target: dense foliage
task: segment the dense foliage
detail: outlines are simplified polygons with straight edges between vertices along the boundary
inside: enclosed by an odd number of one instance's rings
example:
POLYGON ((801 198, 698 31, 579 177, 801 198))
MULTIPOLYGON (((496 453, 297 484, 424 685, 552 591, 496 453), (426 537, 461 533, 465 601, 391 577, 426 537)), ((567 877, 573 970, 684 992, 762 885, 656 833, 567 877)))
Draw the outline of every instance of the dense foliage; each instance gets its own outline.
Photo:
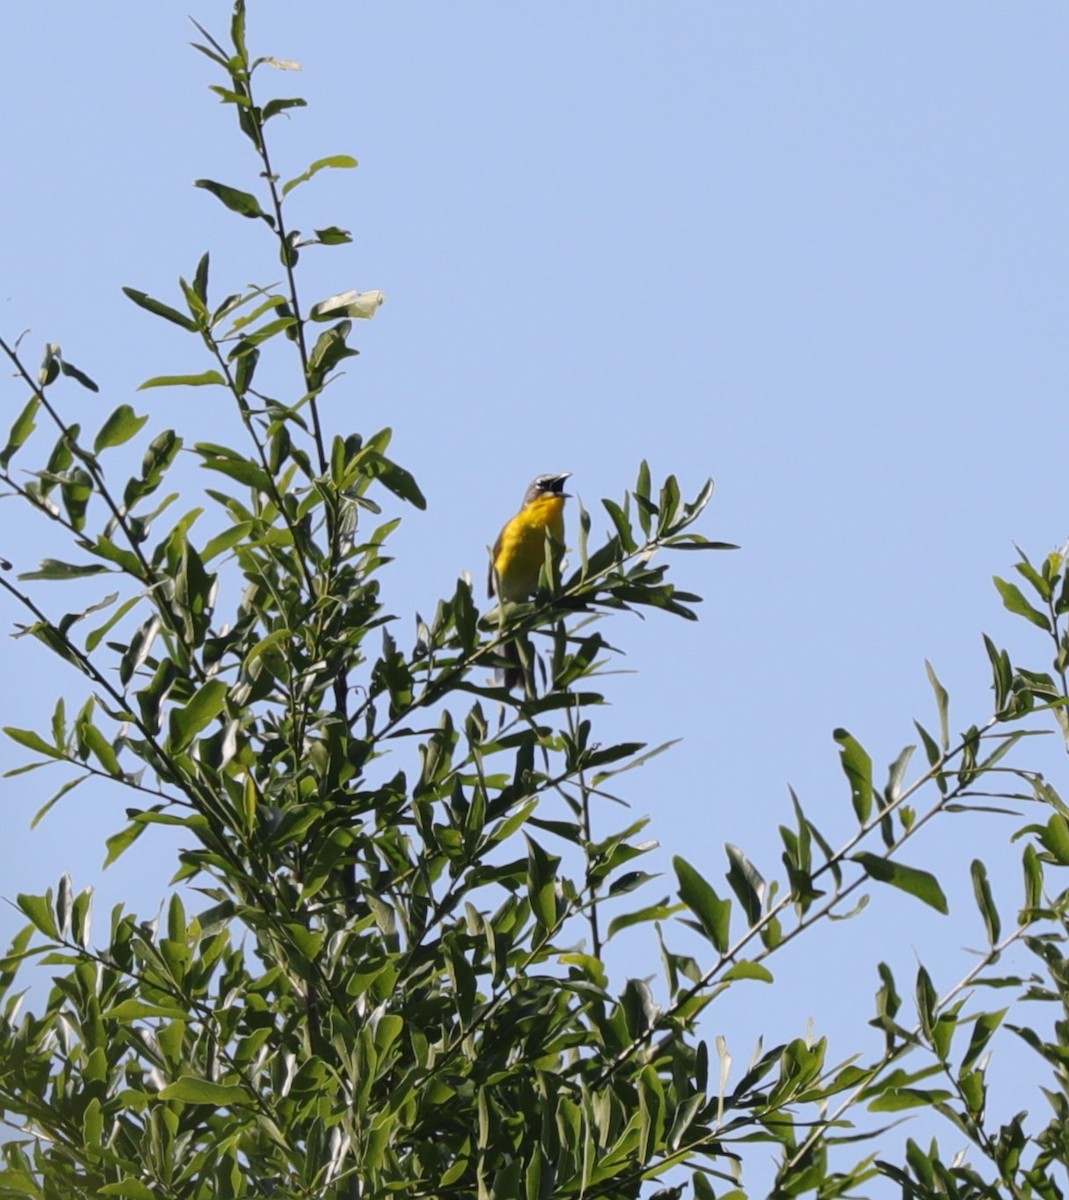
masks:
POLYGON ((216 482, 180 517, 182 495, 165 492, 184 441, 180 428, 142 432, 150 418, 121 403, 96 432, 82 432, 69 386, 97 387, 52 344, 35 373, 16 342, 0 341, 25 396, 0 457, 9 503, 62 529, 73 553, 15 576, 6 563, 0 587, 24 614, 21 630, 70 665, 83 687, 76 710, 58 702, 49 730, 7 729, 37 764, 67 763, 71 773, 42 813, 87 779, 104 778, 127 795, 126 823, 107 843, 111 862, 156 824, 179 826, 188 840, 159 922, 117 908, 104 935, 90 936, 90 897, 65 878, 44 894, 17 897, 28 923, 0 963, 0 1111, 8 1125, 0 1197, 526 1197, 631 1197, 647 1194, 741 1197, 747 1145, 778 1146, 775 1196, 854 1194, 882 1174, 911 1196, 1058 1196, 1067 1156, 1069 1000, 1064 895, 1048 891, 1043 868, 1069 864, 1069 811, 1046 781, 1006 757, 1039 717, 1068 735, 1069 575, 1064 554, 1016 564, 1025 587, 999 580, 1003 601, 1052 639, 1054 672, 1020 670, 989 641, 995 708, 984 722, 953 735, 946 693, 932 672, 937 722, 918 729, 924 764, 910 775, 914 747, 904 748, 881 788, 863 746, 837 731, 857 831, 836 849, 798 802, 781 830, 783 864, 775 878, 730 845, 726 878, 715 885, 677 856, 676 895, 613 904, 649 886, 642 821, 605 833, 617 777, 658 751, 596 738, 597 674, 610 651, 601 631, 615 610, 652 609, 692 619, 696 598, 667 581, 666 551, 727 548, 693 531, 713 488, 685 503, 672 476, 655 489, 646 464, 623 502, 604 501, 611 535, 592 545, 592 516, 581 510, 570 571, 551 543, 538 597, 483 612, 467 578, 405 644, 379 593, 395 519, 380 520, 384 496, 423 508, 418 482, 389 456, 389 429, 367 436, 328 430, 319 400, 354 351, 354 324, 375 314, 381 293, 347 291, 309 305, 296 286, 301 254, 351 240, 334 224, 303 234, 289 225, 289 197, 321 171, 356 166, 340 153, 284 179, 268 152, 269 122, 304 105, 300 98, 257 99, 253 81, 294 64, 247 54, 242 0, 225 46, 204 30, 198 47, 221 71, 220 95, 260 161, 257 191, 199 180, 233 214, 259 222, 284 281, 229 293, 215 289, 206 253, 172 302, 126 288, 133 304, 185 332, 206 358, 202 369, 142 386, 208 388, 235 407, 246 443, 186 445, 216 482), (813 926, 849 912, 875 881, 945 912, 940 880, 903 860, 907 845, 938 817, 980 804, 980 793, 1039 801, 1046 819, 1023 828, 1024 901, 1010 923, 997 912, 981 861, 971 871, 989 945, 968 976, 940 995, 922 966, 908 1011, 885 965, 874 1020, 886 1043, 873 1061, 828 1062, 826 1042, 801 1035, 734 1073, 724 1047, 703 1040, 703 1015, 730 986, 754 980, 775 986, 769 961, 813 926), (985 1122, 988 1045, 1007 1026, 1050 1064, 1049 1121, 985 1122), (959 1161, 910 1142, 904 1163, 878 1160, 865 1149, 875 1114, 925 1107, 944 1116, 973 1149, 959 1161), (656 938, 663 980, 610 979, 602 955, 609 940, 639 926, 656 938), (37 588, 101 576, 107 592, 83 610, 57 615, 37 588), (531 668, 524 695, 508 692, 491 678, 504 639, 520 636, 531 668), (1033 979, 996 976, 993 966, 1019 940, 1036 954, 1033 979), (108 464, 113 449, 144 435, 141 471, 118 480, 108 464), (1052 1030, 1019 1014, 1016 996, 1053 1005, 1052 1030), (682 922, 707 947, 701 960, 673 946, 682 922), (207 505, 222 532, 199 539, 195 523, 207 505), (51 988, 24 995, 42 966, 51 988))

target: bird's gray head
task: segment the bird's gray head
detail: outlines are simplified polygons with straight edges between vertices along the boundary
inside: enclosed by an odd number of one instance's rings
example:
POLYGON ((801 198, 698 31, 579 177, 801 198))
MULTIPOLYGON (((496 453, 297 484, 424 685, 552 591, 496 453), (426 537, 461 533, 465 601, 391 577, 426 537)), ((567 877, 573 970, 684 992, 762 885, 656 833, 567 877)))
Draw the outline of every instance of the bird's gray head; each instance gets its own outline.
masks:
POLYGON ((524 506, 528 505, 542 495, 556 495, 566 499, 568 494, 563 491, 564 484, 572 472, 555 473, 537 476, 528 488, 524 498, 524 506))

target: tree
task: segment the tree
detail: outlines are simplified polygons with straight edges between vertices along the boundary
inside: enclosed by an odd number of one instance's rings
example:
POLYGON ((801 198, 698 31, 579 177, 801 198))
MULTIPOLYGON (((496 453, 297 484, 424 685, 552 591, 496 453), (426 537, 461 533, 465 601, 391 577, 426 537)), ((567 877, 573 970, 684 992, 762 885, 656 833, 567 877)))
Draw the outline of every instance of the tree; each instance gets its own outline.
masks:
POLYGON ((672 476, 655 490, 646 464, 623 502, 604 501, 611 536, 592 546, 593 517, 582 510, 571 572, 551 543, 538 597, 482 613, 466 578, 403 646, 378 586, 396 520, 378 521, 385 494, 422 509, 417 481, 388 455, 389 430, 366 436, 329 431, 319 402, 354 349, 353 323, 375 315, 381 293, 347 291, 308 306, 296 285, 302 252, 350 240, 335 224, 305 236, 290 227, 288 197, 322 171, 354 167, 347 154, 323 158, 284 182, 269 152, 269 122, 305 104, 299 97, 260 99, 261 75, 293 64, 248 55, 241 0, 225 45, 201 28, 199 48, 222 72, 218 88, 263 169, 255 192, 208 179, 197 182, 237 216, 256 221, 281 259, 284 281, 220 295, 204 255, 172 304, 127 287, 134 305, 190 334, 207 357, 205 369, 142 386, 216 388, 236 409, 248 442, 189 447, 218 485, 206 491, 223 531, 199 540, 192 508, 174 521, 160 495, 184 441, 176 428, 152 435, 139 472, 118 485, 108 470, 109 452, 139 436, 150 418, 120 404, 90 441, 65 413, 57 384, 97 385, 50 344, 35 375, 16 341, 0 343, 28 397, 0 454, 0 478, 32 515, 62 528, 74 552, 0 583, 27 615, 21 628, 80 674, 86 696, 72 717, 61 699, 48 731, 6 730, 34 759, 74 768, 45 811, 87 778, 105 777, 128 796, 127 824, 107 842, 112 861, 155 825, 178 826, 188 838, 160 925, 117 909, 103 944, 89 936, 90 897, 65 878, 43 895, 17 898, 28 923, 0 964, 0 1110, 18 1134, 4 1144, 0 1197, 636 1196, 659 1183, 669 1195, 737 1196, 745 1146, 759 1140, 780 1147, 775 1195, 845 1195, 882 1173, 910 1195, 1060 1195, 1054 1172, 1066 1162, 1063 1030, 1016 1029, 1057 1072, 1050 1124, 1027 1135, 1024 1116, 996 1131, 984 1126, 986 1051, 1010 1008, 967 1012, 967 997, 994 985, 1065 1007, 1064 900, 1044 893, 1044 864, 1069 864, 1068 811, 1046 781, 1007 758, 1039 713, 1066 725, 1069 587, 1064 554, 1016 567, 1037 600, 1002 581, 1005 604, 1045 631, 1057 647, 1054 675, 1018 668, 991 642, 994 715, 952 738, 946 693, 932 672, 938 729, 917 728, 927 764, 911 778, 908 746, 878 788, 866 750, 844 729, 837 734, 858 830, 835 849, 798 802, 782 833, 784 874, 770 880, 735 846, 720 889, 676 856, 677 897, 645 898, 607 920, 604 905, 645 889, 643 821, 601 832, 618 777, 664 748, 596 740, 597 673, 610 651, 603 620, 617 610, 654 609, 691 619, 697 597, 668 582, 663 551, 727 548, 694 531, 713 486, 685 503, 672 476), (903 862, 901 851, 933 821, 1008 785, 1048 804, 1049 820, 1024 827, 1025 903, 1007 932, 978 861, 972 873, 989 946, 972 973, 941 996, 922 967, 915 984, 917 1019, 904 1018, 895 980, 884 966, 876 1020, 886 1047, 872 1062, 828 1063, 826 1043, 802 1036, 766 1051, 736 1080, 702 1037, 703 1018, 728 987, 773 981, 769 960, 815 925, 846 914, 870 882, 890 883, 938 911, 946 906, 938 878, 903 862), (876 1132, 861 1116, 916 1107, 940 1112, 975 1143, 978 1166, 948 1164, 912 1143, 900 1165, 853 1152, 853 1141, 876 1132), (611 980, 602 958, 609 939, 654 926, 664 981, 611 980), (107 594, 85 609, 58 616, 25 585, 90 579, 107 575, 107 594), (519 635, 541 649, 521 696, 487 679, 504 642, 519 635), (1022 939, 1037 953, 1036 981, 989 975, 1005 948, 1022 939), (50 970, 53 985, 40 1011, 25 1013, 16 986, 33 962, 50 970), (243 590, 232 609, 219 601, 238 580, 243 590))

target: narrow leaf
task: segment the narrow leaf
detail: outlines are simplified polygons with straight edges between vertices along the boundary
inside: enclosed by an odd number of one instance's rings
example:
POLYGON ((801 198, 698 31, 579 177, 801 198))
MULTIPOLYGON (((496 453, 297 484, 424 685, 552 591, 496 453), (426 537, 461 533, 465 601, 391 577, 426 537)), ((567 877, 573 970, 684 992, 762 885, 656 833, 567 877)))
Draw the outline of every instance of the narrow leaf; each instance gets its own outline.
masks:
POLYGON ((765 967, 758 963, 743 960, 734 964, 725 972, 721 978, 726 981, 732 981, 742 979, 749 979, 773 984, 774 978, 771 972, 765 967))
POLYGON ((993 899, 985 865, 980 859, 974 859, 971 865, 971 873, 976 901, 985 925, 989 943, 993 946, 998 942, 1001 932, 1001 920, 993 899))
POLYGON ((99 393, 99 386, 87 375, 78 368, 64 359, 59 359, 60 371, 66 376, 72 378, 88 390, 94 393, 99 393))
POLYGON ((215 385, 226 386, 226 381, 217 370, 208 370, 198 375, 179 375, 159 376, 151 378, 140 385, 138 390, 144 390, 156 387, 173 386, 196 386, 215 385))
POLYGON ((129 287, 122 287, 124 294, 141 308, 176 324, 189 331, 196 332, 198 328, 198 323, 188 316, 149 296, 145 293, 129 287))
POLYGON ((938 679, 930 662, 926 660, 925 664, 928 677, 935 695, 940 724, 940 733, 942 749, 945 753, 949 748, 949 731, 948 694, 938 679))
POLYGON ((52 559, 44 559, 36 571, 21 573, 18 578, 24 580, 65 580, 78 579, 103 573, 110 573, 110 568, 101 564, 71 564, 52 559))
POLYGON ((1005 1008, 994 1012, 980 1014, 975 1022, 969 1046, 961 1063, 960 1071, 965 1072, 973 1066, 983 1052, 991 1038, 1000 1025, 1009 1009, 1005 1008))
POLYGON ((0 469, 6 469, 11 459, 17 451, 24 444, 36 427, 34 419, 41 403, 37 397, 33 395, 24 407, 12 426, 9 434, 8 441, 0 455, 0 469))
POLYGON ((949 912, 946 898, 935 876, 926 871, 916 868, 866 852, 860 852, 852 856, 872 879, 892 885, 915 896, 945 915, 949 912))
POLYGON ((336 155, 314 161, 305 172, 287 181, 282 188, 282 196, 286 195, 296 187, 312 178, 317 173, 324 168, 345 169, 351 169, 357 167, 357 160, 350 155, 336 155))
POLYGON ((994 582, 997 589, 1007 610, 1018 615, 1024 616, 1030 622, 1049 633, 1052 629, 1048 616, 1035 608, 1028 602, 1018 587, 996 576, 994 582))
POLYGON ((62 751, 49 744, 38 734, 31 730, 25 730, 13 727, 4 727, 3 732, 14 741, 25 748, 54 759, 62 759, 64 755, 62 751))
POLYGON ((755 925, 760 920, 765 889, 765 880, 740 848, 728 842, 725 847, 730 864, 730 868, 727 875, 728 882, 741 904, 751 925, 755 925))
POLYGON ((201 687, 184 707, 172 710, 171 715, 171 732, 175 750, 181 750, 188 746, 194 737, 211 723, 223 710, 227 692, 227 684, 220 680, 210 680, 201 687))
POLYGON ((256 197, 250 194, 212 180, 202 179, 194 181, 194 186, 204 189, 217 197, 228 209, 248 218, 261 218, 274 228, 274 218, 263 212, 256 197))
POLYGON ((872 807, 872 763, 870 757, 860 744, 845 729, 839 728, 833 732, 834 739, 840 746, 842 768, 848 779, 851 787, 853 807, 859 823, 865 824, 871 815, 872 807))
POLYGON ((253 1101, 246 1089, 235 1085, 223 1085, 186 1075, 180 1078, 160 1091, 159 1097, 164 1100, 177 1100, 189 1103, 210 1105, 214 1107, 223 1107, 241 1104, 249 1104, 253 1101))
POLYGON ((713 888, 696 869, 680 856, 674 856, 673 863, 679 883, 679 896, 697 918, 702 929, 715 947, 722 953, 729 949, 731 901, 721 900, 713 888))
POLYGON ((123 774, 116 753, 101 731, 94 725, 86 723, 81 731, 86 745, 106 772, 114 777, 121 778, 123 774))
POLYGON ((280 113, 289 109, 299 107, 305 107, 307 103, 303 98, 277 98, 269 101, 264 106, 262 112, 262 119, 264 123, 280 113))

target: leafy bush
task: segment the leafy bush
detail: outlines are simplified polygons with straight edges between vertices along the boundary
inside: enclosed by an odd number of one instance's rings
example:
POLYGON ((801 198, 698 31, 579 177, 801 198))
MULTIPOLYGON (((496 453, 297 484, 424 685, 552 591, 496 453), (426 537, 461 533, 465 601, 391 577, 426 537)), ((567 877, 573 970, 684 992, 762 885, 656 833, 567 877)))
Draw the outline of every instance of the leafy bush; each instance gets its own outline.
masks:
POLYGON ((1007 766, 1033 715, 1052 713, 1066 737, 1069 581, 1064 554, 1016 565, 1032 597, 1000 580, 1003 601, 1054 640, 1054 675, 1017 668, 989 641, 996 705, 987 721, 953 737, 946 694, 935 675, 936 728, 917 727, 925 763, 910 776, 914 746, 903 749, 880 788, 865 749, 844 729, 837 733, 857 830, 836 849, 798 802, 781 830, 782 872, 771 879, 734 845, 719 888, 677 855, 677 897, 643 898, 606 921, 604 905, 646 889, 644 821, 602 834, 600 808, 624 773, 664 748, 596 740, 597 675, 611 649, 601 631, 614 610, 656 609, 692 620, 698 598, 669 582, 662 552, 729 548, 694 531, 713 485, 685 503, 672 476, 656 489, 643 463, 633 493, 604 504, 612 534, 593 546, 591 515, 581 509, 571 572, 550 551, 538 597, 482 612, 467 578, 404 645, 379 591, 397 518, 381 519, 384 498, 425 507, 416 479, 388 456, 390 430, 366 436, 330 432, 320 405, 382 293, 349 290, 308 305, 296 283, 303 252, 348 243, 349 231, 328 223, 307 236, 289 227, 287 198, 322 171, 356 166, 344 153, 321 159, 284 181, 268 151, 267 126, 303 99, 256 100, 257 74, 293 65, 247 53, 243 0, 236 3, 228 47, 202 29, 199 48, 221 71, 220 95, 261 161, 257 191, 199 180, 233 214, 259 222, 284 279, 228 293, 215 287, 206 253, 170 301, 125 288, 134 305, 188 333, 205 357, 202 371, 150 378, 142 387, 206 387, 235 406, 246 444, 193 443, 121 403, 93 435, 65 417, 56 384, 97 385, 50 344, 35 374, 16 343, 0 344, 28 395, 0 454, 0 477, 32 516, 61 528, 72 551, 0 584, 26 614, 22 628, 81 675, 86 697, 72 716, 60 699, 48 731, 6 730, 34 759, 73 769, 41 814, 87 779, 106 778, 127 794, 126 824, 107 842, 110 863, 154 825, 178 826, 188 840, 159 923, 116 908, 103 942, 90 938, 90 897, 65 878, 43 895, 17 897, 28 922, 0 964, 0 1110, 15 1133, 3 1146, 0 1197, 65 1197, 635 1197, 660 1181, 666 1195, 740 1197, 745 1148, 756 1141, 779 1147, 774 1195, 845 1195, 882 1173, 910 1196, 1061 1196, 1054 1174, 1067 1161, 1065 897, 1047 895, 1043 867, 1069 863, 1069 810, 1037 773, 1007 766), (803 1036, 764 1051, 734 1080, 725 1044, 701 1039, 701 1020, 720 995, 743 981, 773 982, 770 959, 816 924, 849 913, 870 883, 888 883, 945 912, 940 880, 902 860, 906 846, 935 819, 1021 787, 1051 815, 1023 829, 1024 903, 1005 927, 979 860, 971 872, 989 944, 968 976, 940 996, 923 966, 914 984, 915 1018, 906 1017, 892 972, 882 965, 876 1017, 886 1045, 872 1061, 829 1062, 826 1041, 803 1036), (1013 1028, 1056 1074, 1049 1124, 1029 1134, 1023 1114, 996 1130, 984 1125, 988 1047, 1000 1027, 1013 1028), (911 1143, 901 1165, 856 1153, 855 1142, 878 1131, 860 1115, 916 1108, 940 1113, 973 1143, 978 1167, 911 1143), (655 927, 664 983, 609 978, 602 950, 624 930, 655 927), (223 531, 198 541, 199 505, 172 517, 182 494, 163 492, 183 448, 213 475, 205 496, 223 531), (988 987, 1055 1005, 1054 1038, 970 1003, 988 987), (98 577, 108 591, 87 608, 54 616, 26 585, 98 577), (507 638, 538 647, 525 695, 508 692, 488 675, 507 638), (1021 940, 1038 958, 1032 980, 989 974, 1007 947, 1021 940), (23 1013, 27 962, 48 968, 52 987, 39 1011, 23 1013), (115 481, 111 451, 139 437, 148 438, 139 472, 115 481), (220 585, 240 580, 241 598, 221 613, 220 585), (279 382, 295 363, 299 387, 279 382))

